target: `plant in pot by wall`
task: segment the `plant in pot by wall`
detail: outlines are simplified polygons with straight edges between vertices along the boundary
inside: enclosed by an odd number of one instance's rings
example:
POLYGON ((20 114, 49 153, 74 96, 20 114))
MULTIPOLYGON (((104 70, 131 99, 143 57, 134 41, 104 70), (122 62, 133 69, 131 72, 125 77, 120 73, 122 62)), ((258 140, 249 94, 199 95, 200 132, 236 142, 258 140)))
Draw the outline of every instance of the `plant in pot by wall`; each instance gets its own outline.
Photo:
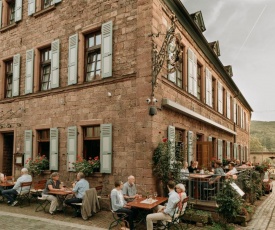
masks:
POLYGON ((153 160, 153 172, 162 183, 163 191, 164 193, 167 192, 167 184, 169 180, 174 180, 176 184, 177 183, 180 182, 180 171, 182 167, 182 163, 184 159, 184 150, 180 149, 179 147, 175 147, 175 157, 172 155, 171 150, 175 146, 172 146, 171 142, 164 138, 158 145, 154 152, 152 160, 153 160))
POLYGON ((72 163, 76 172, 82 172, 87 176, 93 173, 95 169, 99 168, 100 166, 100 161, 98 156, 96 156, 93 160, 90 156, 89 160, 84 159, 82 156, 78 155, 77 157, 77 161, 72 163))
POLYGON ((39 154, 35 159, 32 159, 30 158, 26 160, 26 168, 28 169, 29 173, 33 175, 33 176, 38 175, 40 175, 43 170, 48 170, 49 168, 49 161, 46 157, 45 155, 40 156, 39 154))

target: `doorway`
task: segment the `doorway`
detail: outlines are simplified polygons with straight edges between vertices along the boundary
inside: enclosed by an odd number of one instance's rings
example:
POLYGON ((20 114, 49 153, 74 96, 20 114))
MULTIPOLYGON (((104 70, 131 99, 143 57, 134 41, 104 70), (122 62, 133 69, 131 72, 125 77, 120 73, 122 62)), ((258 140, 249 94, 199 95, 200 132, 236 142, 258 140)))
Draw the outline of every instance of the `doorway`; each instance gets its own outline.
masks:
POLYGON ((2 173, 8 176, 10 176, 12 175, 13 161, 13 152, 14 138, 14 134, 13 132, 11 133, 2 133, 3 142, 2 143, 3 152, 2 157, 2 173))

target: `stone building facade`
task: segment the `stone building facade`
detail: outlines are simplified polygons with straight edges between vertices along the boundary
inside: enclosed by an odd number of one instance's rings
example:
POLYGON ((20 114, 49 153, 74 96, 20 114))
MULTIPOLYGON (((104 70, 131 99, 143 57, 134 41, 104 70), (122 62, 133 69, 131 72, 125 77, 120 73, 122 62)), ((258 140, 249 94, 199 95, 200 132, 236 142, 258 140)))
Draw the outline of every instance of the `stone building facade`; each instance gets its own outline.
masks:
MULTIPOLYGON (((160 0, 50 0, 9 1, 1 0, 0 49, 0 171, 18 176, 21 166, 15 164, 17 157, 16 153, 24 153, 24 160, 44 154, 50 158, 50 170, 61 172, 61 178, 65 183, 71 181, 75 175, 72 164, 79 155, 86 158, 99 156, 101 163, 100 170, 89 178, 92 185, 103 184, 106 191, 111 189, 115 179, 126 180, 129 174, 135 175, 138 184, 154 187, 156 182, 152 170, 152 154, 159 141, 166 137, 178 146, 186 146, 186 161, 198 160, 201 166, 207 164, 211 158, 248 158, 251 108, 232 79, 230 73, 218 59, 218 42, 209 44, 202 34, 203 20, 200 14, 190 15, 179 0, 160 0), (172 63, 165 61, 156 79, 158 84, 152 87, 152 70, 155 63, 153 56, 153 43, 158 52, 161 48, 168 30, 173 23, 170 16, 174 13, 178 20, 175 24, 175 32, 180 35, 180 64, 175 71, 169 72, 172 63)), ((171 57, 171 51, 167 50, 167 57, 171 57)), ((174 48, 171 41, 167 47, 174 48)))

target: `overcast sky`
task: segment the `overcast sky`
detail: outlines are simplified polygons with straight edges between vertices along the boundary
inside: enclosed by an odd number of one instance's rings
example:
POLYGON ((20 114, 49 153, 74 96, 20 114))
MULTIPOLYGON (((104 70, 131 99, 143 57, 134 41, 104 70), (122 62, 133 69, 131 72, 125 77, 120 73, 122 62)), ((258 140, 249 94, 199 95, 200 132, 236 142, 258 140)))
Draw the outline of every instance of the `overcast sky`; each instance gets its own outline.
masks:
POLYGON ((252 120, 271 121, 275 121, 275 51, 275 0, 181 0, 189 13, 193 13, 197 11, 201 10, 206 28, 204 35, 209 42, 219 40, 221 57, 219 57, 224 65, 232 65, 234 74, 233 79, 236 84, 254 111, 252 114, 252 120))

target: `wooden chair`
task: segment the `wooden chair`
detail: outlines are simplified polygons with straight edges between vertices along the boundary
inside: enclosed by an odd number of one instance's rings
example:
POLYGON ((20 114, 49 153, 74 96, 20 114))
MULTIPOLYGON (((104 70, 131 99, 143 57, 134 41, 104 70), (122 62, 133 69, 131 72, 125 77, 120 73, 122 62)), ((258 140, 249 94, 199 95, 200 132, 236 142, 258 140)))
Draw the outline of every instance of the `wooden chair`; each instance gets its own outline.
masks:
POLYGON ((17 200, 19 205, 20 205, 21 208, 25 206, 23 206, 24 201, 26 201, 30 207, 31 196, 30 198, 30 193, 32 182, 22 182, 20 186, 20 190, 17 196, 17 200))

